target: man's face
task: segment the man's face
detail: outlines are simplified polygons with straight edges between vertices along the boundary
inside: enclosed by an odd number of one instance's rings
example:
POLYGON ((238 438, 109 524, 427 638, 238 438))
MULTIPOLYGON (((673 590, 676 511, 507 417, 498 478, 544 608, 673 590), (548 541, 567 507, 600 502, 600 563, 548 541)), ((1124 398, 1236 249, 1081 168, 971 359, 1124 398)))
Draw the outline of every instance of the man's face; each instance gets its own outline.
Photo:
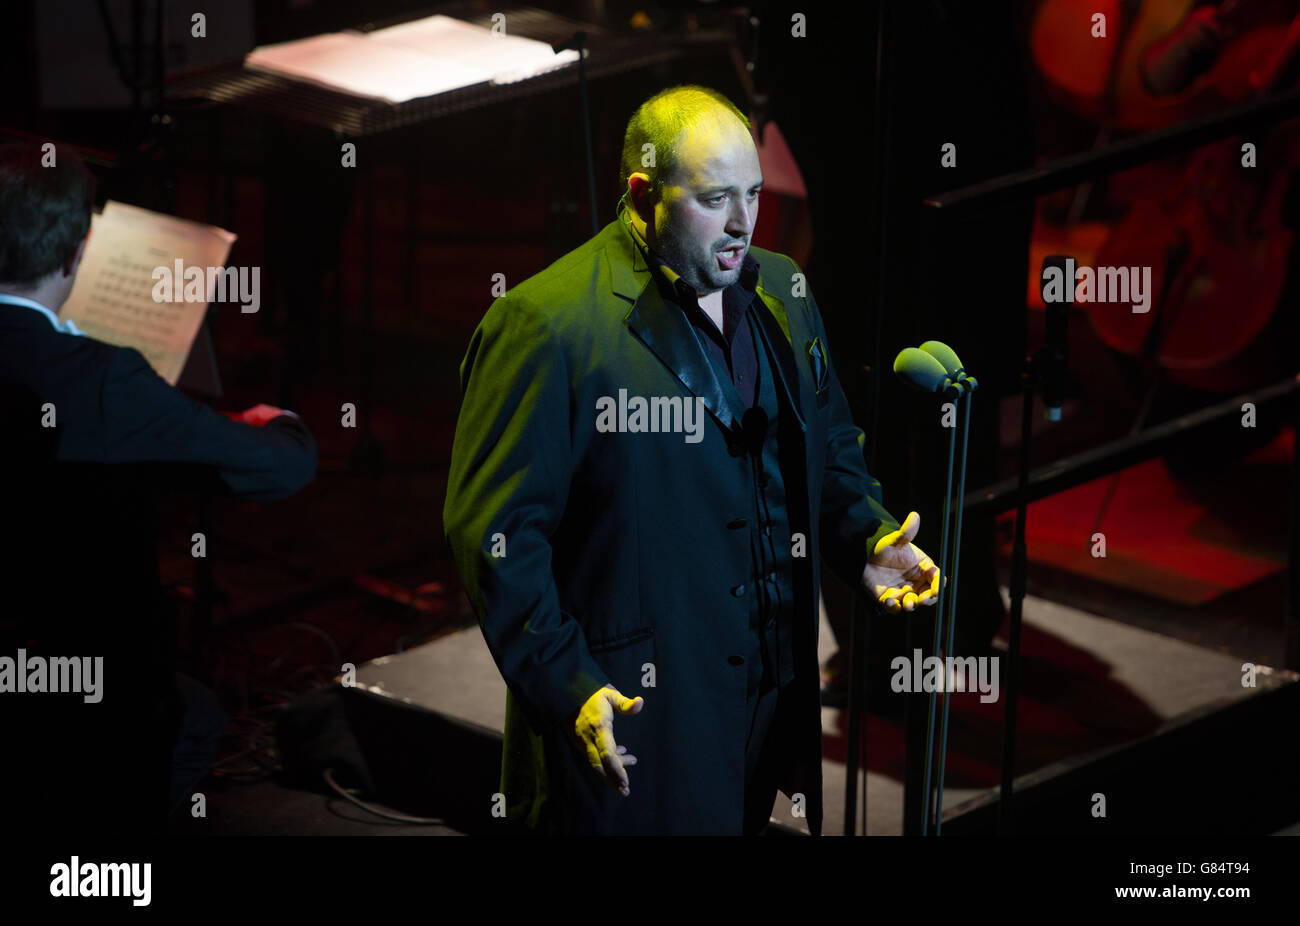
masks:
POLYGON ((737 281, 757 218, 762 177, 757 152, 749 133, 739 121, 729 115, 706 119, 682 134, 677 169, 665 179, 655 210, 653 234, 647 233, 647 242, 661 258, 702 296, 719 291, 737 281))

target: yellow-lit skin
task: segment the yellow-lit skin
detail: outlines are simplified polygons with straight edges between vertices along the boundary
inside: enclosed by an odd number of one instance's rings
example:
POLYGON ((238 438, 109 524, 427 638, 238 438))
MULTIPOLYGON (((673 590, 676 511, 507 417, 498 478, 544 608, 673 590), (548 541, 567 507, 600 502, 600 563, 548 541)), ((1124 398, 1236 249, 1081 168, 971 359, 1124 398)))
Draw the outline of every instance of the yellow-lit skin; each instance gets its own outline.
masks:
POLYGON ((631 699, 624 696, 610 685, 600 689, 587 700, 579 711, 569 732, 570 738, 579 752, 585 756, 590 766, 625 797, 631 793, 625 766, 636 765, 636 757, 628 752, 626 747, 616 745, 613 735, 613 720, 616 712, 625 715, 638 714, 645 703, 642 697, 631 699))
POLYGON ((919 529, 920 518, 917 512, 911 511, 897 531, 891 532, 880 539, 863 572, 863 586, 876 596, 877 601, 892 611, 911 611, 917 606, 932 606, 938 598, 941 579, 939 571, 929 556, 911 542, 919 529))

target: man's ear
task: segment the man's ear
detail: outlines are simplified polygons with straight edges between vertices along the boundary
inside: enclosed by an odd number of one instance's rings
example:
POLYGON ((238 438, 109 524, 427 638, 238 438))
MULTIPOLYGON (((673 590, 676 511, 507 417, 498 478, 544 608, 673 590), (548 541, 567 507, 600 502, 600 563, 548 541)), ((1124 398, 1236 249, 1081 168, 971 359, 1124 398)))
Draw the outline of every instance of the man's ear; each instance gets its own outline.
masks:
POLYGON ((647 174, 638 172, 628 176, 628 200, 639 217, 648 224, 653 225, 655 200, 650 179, 647 174))
POLYGON ((73 255, 68 258, 63 267, 63 276, 75 276, 82 258, 91 233, 89 230, 86 235, 81 241, 73 255))

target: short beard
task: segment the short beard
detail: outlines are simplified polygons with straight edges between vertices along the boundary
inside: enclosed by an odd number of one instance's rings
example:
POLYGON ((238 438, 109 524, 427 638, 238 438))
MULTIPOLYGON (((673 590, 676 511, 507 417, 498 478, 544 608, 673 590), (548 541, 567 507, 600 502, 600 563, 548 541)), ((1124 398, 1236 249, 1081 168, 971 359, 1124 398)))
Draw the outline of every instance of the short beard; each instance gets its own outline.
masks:
MULTIPOLYGON (((735 272, 706 267, 698 267, 692 263, 694 256, 678 245, 680 240, 671 234, 672 229, 665 229, 669 234, 658 236, 655 250, 662 261, 670 267, 699 294, 723 289, 735 281, 725 278, 735 272), (703 279, 699 278, 701 273, 705 274, 703 279)), ((710 248, 709 259, 713 259, 713 252, 710 248)))

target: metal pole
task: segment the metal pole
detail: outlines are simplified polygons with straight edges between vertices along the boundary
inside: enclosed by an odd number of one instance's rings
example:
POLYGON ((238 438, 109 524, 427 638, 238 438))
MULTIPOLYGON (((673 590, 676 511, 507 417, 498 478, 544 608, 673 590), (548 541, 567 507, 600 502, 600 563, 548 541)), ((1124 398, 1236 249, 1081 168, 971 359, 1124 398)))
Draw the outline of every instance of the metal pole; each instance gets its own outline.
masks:
MULTIPOLYGON (((858 595, 854 594, 851 599, 849 648, 850 652, 848 723, 847 735, 845 801, 843 835, 850 836, 856 834, 855 821, 857 810, 857 793, 861 739, 861 713, 865 706, 865 653, 871 615, 871 606, 864 608, 860 627, 859 618, 858 595)), ((867 835, 863 826, 863 835, 867 835)), ((863 810, 865 814, 865 797, 863 810)))
POLYGON ((1293 393, 1287 408, 1294 431, 1293 454, 1288 521, 1287 596, 1284 616, 1284 667, 1292 671, 1300 671, 1300 558, 1297 554, 1297 547, 1300 542, 1300 404, 1293 393))
POLYGON ((1032 412, 1034 401, 1032 362, 1027 360, 1022 382, 1023 388, 1022 425, 1019 459, 1019 491, 1010 590, 1011 598, 1008 649, 1008 672, 1004 718, 1004 730, 997 832, 1003 835, 1009 834, 1013 827, 1011 805, 1013 787, 1017 700, 1019 683, 1022 614, 1026 583, 1027 555, 1025 534, 1027 511, 1027 490, 1030 468, 1029 448, 1032 428, 1032 412))
POLYGON ((592 136, 589 111, 587 79, 585 69, 585 32, 579 31, 576 36, 579 59, 579 77, 589 191, 590 211, 593 237, 599 233, 599 226, 596 193, 592 136))

